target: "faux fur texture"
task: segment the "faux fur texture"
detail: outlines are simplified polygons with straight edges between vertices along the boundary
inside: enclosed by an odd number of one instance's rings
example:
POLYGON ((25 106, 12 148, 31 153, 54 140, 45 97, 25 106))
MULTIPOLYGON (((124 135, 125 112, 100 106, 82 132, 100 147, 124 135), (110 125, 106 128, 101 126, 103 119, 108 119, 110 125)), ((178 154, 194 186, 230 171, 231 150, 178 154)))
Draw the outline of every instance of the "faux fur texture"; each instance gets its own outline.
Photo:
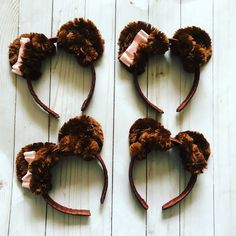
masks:
POLYGON ((93 22, 87 19, 80 18, 76 18, 72 21, 70 21, 61 26, 57 34, 58 40, 58 46, 62 48, 69 53, 74 54, 77 59, 78 63, 84 66, 89 65, 100 58, 103 53, 104 49, 104 41, 99 31, 93 22))
POLYGON ((129 133, 130 155, 131 153, 132 158, 144 159, 148 156, 146 155, 153 150, 165 151, 171 148, 172 144, 170 138, 171 133, 160 124, 160 123, 153 119, 149 118, 146 118, 142 119, 138 119, 131 127, 129 133))
POLYGON ((57 145, 52 143, 43 143, 39 142, 41 143, 36 143, 28 145, 22 148, 18 154, 16 160, 16 167, 17 177, 20 182, 22 182, 22 177, 27 173, 28 169, 32 174, 32 179, 30 183, 30 190, 35 194, 46 194, 52 188, 51 179, 51 170, 53 166, 54 166, 58 159, 57 154, 57 145), (36 153, 35 158, 29 166, 24 156, 24 152, 28 152, 29 151, 35 151, 36 153))
POLYGON ((12 66, 17 62, 20 46, 20 41, 21 37, 29 38, 31 40, 26 45, 24 53, 24 57, 21 58, 23 62, 20 68, 24 78, 30 78, 31 80, 35 80, 39 78, 41 75, 41 66, 42 60, 46 58, 55 54, 55 45, 43 34, 35 33, 32 33, 28 34, 23 34, 12 42, 9 47, 9 57, 10 65, 12 66))
POLYGON ((59 132, 59 149, 60 153, 73 155, 77 155, 84 159, 88 161, 96 158, 100 152, 102 148, 104 140, 102 129, 100 124, 96 120, 89 116, 81 115, 69 120, 68 122, 63 125, 59 132))
POLYGON ((142 29, 143 30, 148 34, 149 34, 148 42, 140 45, 135 56, 134 62, 135 62, 133 66, 128 67, 122 63, 125 67, 126 69, 132 73, 136 72, 138 74, 142 74, 145 70, 146 65, 149 57, 151 56, 158 55, 162 55, 168 50, 169 46, 169 41, 165 34, 153 27, 151 25, 141 21, 137 21, 139 22, 132 22, 130 23, 121 31, 118 43, 119 47, 118 58, 123 54, 125 50, 129 47, 137 33, 142 29))
POLYGON ((201 133, 189 131, 184 131, 186 132, 180 132, 176 137, 181 143, 182 141, 182 145, 179 145, 180 149, 180 156, 182 160, 184 166, 186 170, 190 171, 193 174, 198 174, 203 172, 203 169, 207 167, 207 162, 211 152, 210 150, 210 146, 206 139, 205 138, 201 133))
POLYGON ((179 56, 181 58, 184 68, 187 72, 194 72, 196 68, 197 68, 203 65, 208 62, 211 57, 212 53, 211 39, 210 38, 208 34, 203 30, 198 27, 192 26, 193 27, 188 27, 179 29, 174 35, 173 38, 178 40, 177 41, 173 41, 171 45, 171 52, 175 55, 179 56))

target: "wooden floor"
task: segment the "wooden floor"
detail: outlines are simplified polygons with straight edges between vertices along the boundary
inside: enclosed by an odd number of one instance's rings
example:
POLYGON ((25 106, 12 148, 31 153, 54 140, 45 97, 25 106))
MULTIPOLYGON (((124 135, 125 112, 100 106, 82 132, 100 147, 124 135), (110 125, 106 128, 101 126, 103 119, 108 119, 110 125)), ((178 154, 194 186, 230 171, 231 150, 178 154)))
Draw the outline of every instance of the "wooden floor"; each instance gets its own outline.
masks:
POLYGON ((235 150, 236 126, 235 122, 236 112, 235 44, 236 34, 236 0, 230 0, 102 0, 98 1, 90 0, 1 0, 0 15, 0 86, 1 90, 0 107, 0 236, 57 235, 87 235, 142 236, 146 235, 169 236, 231 236, 236 235, 236 165, 235 150), (57 141, 58 130, 67 119, 81 114, 80 109, 83 100, 87 95, 91 81, 90 71, 78 65, 73 57, 61 52, 43 66, 43 76, 34 85, 39 97, 61 116, 59 121, 50 117, 37 106, 29 94, 25 80, 12 74, 8 61, 8 44, 21 33, 40 32, 53 37, 62 24, 76 17, 85 17, 91 19, 100 30, 105 40, 105 51, 101 60, 96 64, 97 82, 94 96, 86 114, 94 117, 101 123, 105 136, 105 141, 102 154, 109 170, 109 184, 107 197, 104 204, 100 205, 100 197, 103 179, 102 172, 96 162, 86 163, 78 159, 60 162, 53 171, 53 189, 51 194, 57 201, 71 207, 90 209, 92 214, 89 218, 64 215, 47 206, 41 197, 34 197, 30 191, 24 190, 16 180, 15 167, 15 158, 21 147, 34 142, 57 141), (139 79, 143 90, 153 102, 163 108, 165 113, 161 116, 148 109, 136 94, 131 76, 120 64, 117 59, 117 42, 120 32, 127 23, 137 20, 149 22, 164 32, 170 37, 181 27, 195 25, 204 29, 211 35, 213 46, 213 56, 209 63, 201 69, 201 81, 197 92, 190 105, 180 114, 175 112, 176 107, 185 96, 191 87, 193 76, 184 72, 178 60, 166 53, 165 57, 155 58, 150 61, 147 72, 139 79), (135 171, 135 182, 139 191, 146 197, 149 204, 148 212, 141 209, 131 192, 128 180, 128 168, 130 159, 128 145, 128 130, 135 120, 147 116, 155 118, 174 134, 188 129, 202 132, 211 144, 212 152, 207 170, 200 176, 192 193, 184 202, 162 213, 161 205, 177 194, 184 188, 189 176, 183 169, 176 153, 150 153, 147 162, 138 162, 135 171))

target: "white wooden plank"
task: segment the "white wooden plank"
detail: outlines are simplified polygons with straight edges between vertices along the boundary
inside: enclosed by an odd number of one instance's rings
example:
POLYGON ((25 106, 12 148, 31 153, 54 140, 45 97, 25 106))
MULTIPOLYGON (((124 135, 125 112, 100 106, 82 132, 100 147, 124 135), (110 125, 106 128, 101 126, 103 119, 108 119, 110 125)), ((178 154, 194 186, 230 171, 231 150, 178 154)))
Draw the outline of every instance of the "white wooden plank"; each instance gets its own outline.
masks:
POLYGON ((0 208, 1 215, 0 226, 0 235, 7 235, 8 231, 10 213, 12 188, 13 167, 14 159, 14 128, 16 88, 16 82, 15 77, 9 72, 10 70, 8 58, 8 46, 11 40, 17 36, 18 28, 18 12, 19 4, 18 0, 14 0, 10 1, 4 1, 0 9, 0 52, 1 72, 0 79, 1 95, 0 110, 1 118, 0 129, 1 133, 0 138, 0 203, 1 201, 0 208), (10 13, 11 19, 9 16, 10 13))
MULTIPOLYGON (((92 166, 90 166, 89 173, 89 204, 93 214, 89 223, 89 231, 91 235, 111 235, 111 222, 112 186, 112 180, 113 144, 113 116, 114 94, 114 60, 115 54, 114 50, 115 40, 115 1, 105 0, 102 1, 86 0, 86 17, 94 22, 100 31, 105 41, 105 50, 101 59, 94 65, 96 66, 97 80, 94 96, 87 112, 86 113, 96 118, 101 124, 103 128, 105 141, 102 153, 102 156, 108 168, 109 182, 107 195, 103 206, 99 203, 102 188, 103 178, 101 172, 98 173, 99 169, 96 163, 92 166)), ((86 96, 91 83, 90 74, 85 81, 85 91, 86 96)))
MULTIPOLYGON (((41 141, 48 141, 48 115, 39 108, 31 97, 28 90, 27 85, 25 80, 21 78, 17 78, 17 89, 16 112, 15 154, 15 156, 19 152, 20 148, 30 143, 41 141)), ((10 235, 44 235, 45 229, 45 204, 41 198, 42 197, 36 197, 29 191, 23 189, 14 176, 13 183, 13 191, 11 215, 10 230, 10 235)), ((52 2, 45 0, 39 2, 26 0, 20 2, 19 19, 19 34, 33 32, 41 32, 50 37, 51 29, 51 10, 52 2)), ((43 101, 47 104, 49 100, 49 88, 50 76, 49 72, 50 64, 48 60, 43 69, 43 74, 39 81, 34 83, 34 85, 36 92, 43 101)))
MULTIPOLYGON (((179 169, 179 161, 175 154, 171 152, 154 152, 149 155, 148 162, 148 177, 147 181, 148 201, 150 207, 148 211, 147 222, 147 235, 179 235, 179 208, 175 207, 162 212, 162 205, 179 193, 179 178, 180 174, 179 169)), ((175 111, 180 102, 180 72, 181 70, 179 61, 174 57, 170 55, 170 50, 162 57, 157 57, 150 61, 149 65, 148 84, 148 91, 149 99, 165 111, 163 115, 158 115, 149 109, 149 115, 161 122, 164 126, 172 132, 173 136, 179 131, 179 116, 175 111)), ((149 12, 149 19, 152 24, 164 33, 165 33, 167 37, 171 38, 174 33, 180 26, 180 2, 176 1, 154 1, 154 0, 149 3, 150 14, 149 12)))
MULTIPOLYGON (((208 163, 208 169, 204 171, 204 174, 198 176, 198 180, 190 196, 181 204, 180 215, 180 234, 188 236, 191 235, 213 235, 214 231, 213 224, 214 220, 213 215, 213 155, 210 156, 208 163), (199 227, 207 223, 208 227, 199 227)), ((212 59, 201 70, 201 77, 198 89, 191 102, 181 114, 181 130, 195 130, 203 133, 206 138, 213 147, 213 97, 212 88, 213 84, 212 71, 212 59)), ((195 25, 205 30, 212 38, 213 34, 212 24, 213 20, 212 11, 212 1, 185 1, 181 1, 181 27, 183 27, 195 25)), ((182 72, 181 77, 181 99, 185 98, 192 84, 193 75, 182 72)), ((188 182, 189 174, 183 172, 182 170, 183 175, 181 177, 181 191, 184 187, 187 180, 188 182)))
MULTIPOLYGON (((146 116, 146 106, 136 93, 134 87, 132 75, 117 61, 116 63, 115 84, 115 112, 114 149, 114 156, 113 179, 114 183, 113 190, 113 205, 112 228, 112 233, 114 236, 119 235, 126 235, 128 231, 130 236, 135 235, 146 235, 146 211, 142 209, 131 191, 128 179, 128 171, 130 159, 128 143, 128 139, 129 129, 136 119, 146 116)), ((117 44, 120 33, 129 22, 141 20, 147 22, 148 20, 148 1, 144 1, 140 0, 132 1, 117 0, 116 7, 116 42, 117 44)), ((146 194, 146 162, 144 161, 136 163, 134 174, 134 180, 137 188, 141 195, 145 198, 146 194)), ((139 77, 140 85, 144 88, 142 92, 146 93, 147 81, 147 74, 146 72, 141 76, 139 77)), ((118 45, 116 48, 116 56, 117 58, 118 45)))
POLYGON ((236 19, 235 15, 236 3, 236 2, 231 0, 227 1, 214 1, 214 73, 214 143, 214 183, 215 189, 214 193, 215 199, 215 236, 226 235, 233 235, 236 231, 235 219, 236 215, 236 187, 235 170, 236 166, 235 155, 235 148, 234 138, 236 135, 235 119, 236 115, 235 102, 236 96, 235 92, 236 88, 235 77, 235 47, 234 40, 236 36, 236 19))

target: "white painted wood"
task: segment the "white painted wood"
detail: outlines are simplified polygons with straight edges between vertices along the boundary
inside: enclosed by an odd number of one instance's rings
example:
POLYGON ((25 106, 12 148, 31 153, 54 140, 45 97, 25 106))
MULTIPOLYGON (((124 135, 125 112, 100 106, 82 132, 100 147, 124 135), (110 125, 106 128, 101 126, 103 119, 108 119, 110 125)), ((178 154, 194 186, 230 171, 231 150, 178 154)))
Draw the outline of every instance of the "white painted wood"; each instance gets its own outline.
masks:
MULTIPOLYGON (((112 202, 112 191, 113 185, 112 181, 113 145, 114 142, 113 137, 113 128, 114 124, 113 120, 114 116, 113 112, 114 106, 114 59, 116 55, 114 50, 115 42, 115 1, 105 0, 101 1, 95 8, 94 4, 94 0, 86 0, 86 9, 85 16, 94 22, 100 31, 105 41, 105 50, 101 59, 96 64, 97 82, 93 99, 87 112, 86 113, 96 118, 101 124, 103 128, 105 140, 102 155, 108 169, 109 180, 108 191, 105 201, 103 205, 100 204, 100 197, 102 189, 103 177, 101 174, 100 168, 97 167, 97 163, 89 169, 89 203, 93 214, 89 223, 89 234, 92 235, 110 236, 111 232, 112 202)), ((88 79, 85 82, 86 96, 91 83, 90 74, 86 73, 88 79)))
POLYGON ((9 43, 13 38, 17 36, 18 28, 18 22, 19 4, 18 0, 13 0, 11 1, 5 1, 5 4, 1 6, 0 11, 0 61, 1 65, 0 84, 1 89, 0 110, 1 117, 0 128, 0 198, 0 210, 1 214, 0 227, 0 235, 7 235, 8 231, 9 220, 11 212, 11 204, 12 184, 14 180, 12 178, 13 174, 14 158, 14 128, 15 110, 16 88, 16 80, 15 76, 9 75, 8 48, 9 43), (9 19, 9 13, 12 16, 9 19))
POLYGON ((232 1, 214 1, 214 64, 213 71, 214 85, 213 89, 214 95, 214 173, 214 190, 215 233, 216 236, 225 235, 233 235, 236 231, 235 219, 236 215, 236 186, 235 169, 236 165, 235 158, 235 147, 234 138, 236 135, 236 127, 235 122, 236 112, 235 101, 236 97, 235 92, 236 88, 235 77, 235 63, 234 56, 235 48, 234 39, 236 36, 236 18, 234 13, 236 8, 236 2, 231 0, 232 1))
POLYGON ((184 0, 169 1, 163 0, 103 0, 99 1, 85 0, 44 0, 40 1, 20 0, 2 0, 0 11, 0 85, 1 89, 0 110, 1 117, 0 130, 0 235, 55 235, 59 236, 72 235, 127 235, 132 236, 157 235, 190 236, 204 235, 209 236, 234 235, 236 230, 234 222, 236 215, 236 196, 234 138, 236 134, 235 118, 236 112, 234 101, 236 97, 235 92, 234 64, 236 28, 235 1, 205 0, 192 1, 184 0), (51 61, 44 63, 42 77, 33 85, 40 98, 61 116, 60 121, 50 117, 37 106, 29 94, 25 80, 11 74, 8 59, 8 45, 19 34, 27 32, 41 32, 49 36, 55 36, 60 26, 75 17, 87 17, 97 25, 105 40, 105 49, 103 57, 96 64, 97 82, 93 99, 86 113, 99 121, 103 128, 105 139, 102 155, 109 171, 109 187, 104 205, 100 205, 100 197, 103 180, 101 169, 96 162, 89 163, 70 157, 68 161, 64 160, 53 169, 53 190, 50 194, 61 203, 73 207, 90 209, 92 214, 90 218, 76 217, 60 214, 45 204, 41 197, 35 197, 28 191, 21 188, 16 179, 15 172, 15 157, 22 146, 39 141, 57 141, 58 130, 67 119, 81 114, 80 108, 84 99, 87 95, 91 81, 90 69, 80 67, 72 56, 60 51, 51 61), (166 112, 160 117, 145 106, 135 92, 132 77, 120 64, 117 60, 118 47, 117 42, 120 32, 128 22, 142 20, 150 23, 171 37, 178 28, 193 25, 199 26, 207 31, 213 40, 213 58, 201 71, 201 81, 197 92, 188 107, 178 115, 174 110, 185 97, 191 85, 193 76, 184 72, 178 59, 166 53, 165 57, 151 59, 147 71, 139 78, 141 87, 151 100, 166 112), (192 129, 202 132, 211 144, 213 153, 210 158, 208 168, 199 178, 191 195, 179 205, 164 212, 161 209, 162 204, 182 191, 189 176, 183 169, 177 153, 151 153, 147 161, 137 162, 134 175, 137 188, 150 204, 147 213, 141 208, 131 192, 128 180, 128 168, 130 159, 128 147, 128 133, 130 127, 136 119, 147 116, 155 118, 171 131, 173 136, 182 130, 192 129))

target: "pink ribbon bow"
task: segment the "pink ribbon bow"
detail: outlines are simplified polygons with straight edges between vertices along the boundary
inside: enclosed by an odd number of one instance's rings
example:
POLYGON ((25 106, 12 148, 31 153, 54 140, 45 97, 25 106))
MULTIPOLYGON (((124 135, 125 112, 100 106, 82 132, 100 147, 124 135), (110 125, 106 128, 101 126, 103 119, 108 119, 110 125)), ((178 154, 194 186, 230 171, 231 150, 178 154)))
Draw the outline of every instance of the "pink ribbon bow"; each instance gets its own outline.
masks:
POLYGON ((22 64, 23 63, 22 58, 24 56, 24 52, 26 43, 30 42, 30 40, 31 39, 27 38, 22 37, 20 40, 20 46, 21 44, 20 48, 17 61, 12 67, 12 72, 20 76, 22 76, 22 72, 20 71, 20 67, 22 64))
MULTIPOLYGON (((32 173, 28 170, 26 174, 22 177, 22 187, 30 189, 30 182, 32 178, 32 173)), ((33 151, 28 151, 30 152, 24 152, 24 155, 25 159, 28 163, 28 165, 30 165, 34 159, 35 157, 35 153, 37 152, 33 151)))
POLYGON ((149 35, 143 30, 140 30, 136 35, 133 41, 129 47, 126 50, 120 57, 120 61, 122 61, 125 65, 129 67, 134 64, 135 52, 136 54, 139 44, 147 42, 148 40, 149 35))

